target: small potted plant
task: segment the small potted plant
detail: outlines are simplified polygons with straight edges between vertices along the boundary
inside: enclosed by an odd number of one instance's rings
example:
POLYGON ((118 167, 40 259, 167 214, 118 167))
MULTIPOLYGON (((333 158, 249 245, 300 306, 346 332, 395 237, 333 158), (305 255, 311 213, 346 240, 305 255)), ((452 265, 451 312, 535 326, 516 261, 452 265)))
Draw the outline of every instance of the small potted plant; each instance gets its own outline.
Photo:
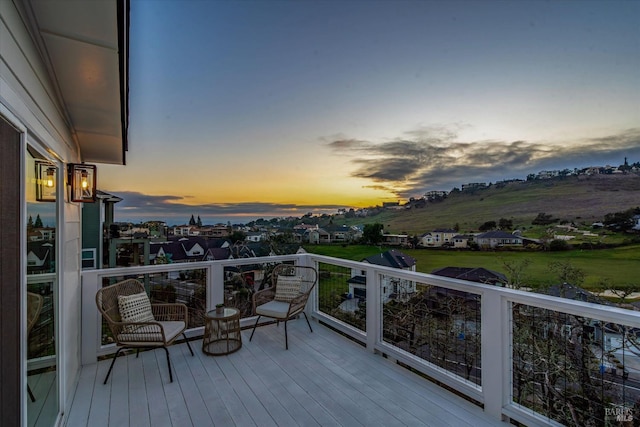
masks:
POLYGON ((224 304, 220 303, 218 304, 216 304, 216 308, 215 310, 217 314, 222 314, 224 311, 224 304))

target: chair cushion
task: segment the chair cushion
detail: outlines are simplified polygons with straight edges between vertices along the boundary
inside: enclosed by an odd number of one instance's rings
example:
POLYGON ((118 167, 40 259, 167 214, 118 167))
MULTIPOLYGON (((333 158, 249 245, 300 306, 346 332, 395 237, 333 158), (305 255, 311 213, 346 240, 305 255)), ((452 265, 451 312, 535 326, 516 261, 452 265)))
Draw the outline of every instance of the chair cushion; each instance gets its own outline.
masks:
POLYGON ((300 295, 300 291, 302 282, 302 276, 278 276, 276 284, 276 290, 274 300, 284 302, 290 302, 296 297, 300 295))
POLYGON ((288 302, 276 301, 274 300, 257 307, 255 311, 258 315, 275 318, 279 318, 286 319, 290 305, 288 302))
MULTIPOLYGON (((124 332, 118 335, 118 340, 119 342, 134 346, 142 346, 156 344, 161 345, 165 344, 162 339, 162 333, 156 332, 158 327, 142 326, 133 331, 124 332)), ((158 322, 164 331, 166 343, 170 342, 174 339, 186 329, 186 325, 184 321, 162 321, 158 322)))
POLYGON ((124 295, 118 295, 118 303, 120 315, 123 322, 150 322, 155 321, 152 311, 150 301, 146 293, 142 291, 142 293, 123 296, 124 295))

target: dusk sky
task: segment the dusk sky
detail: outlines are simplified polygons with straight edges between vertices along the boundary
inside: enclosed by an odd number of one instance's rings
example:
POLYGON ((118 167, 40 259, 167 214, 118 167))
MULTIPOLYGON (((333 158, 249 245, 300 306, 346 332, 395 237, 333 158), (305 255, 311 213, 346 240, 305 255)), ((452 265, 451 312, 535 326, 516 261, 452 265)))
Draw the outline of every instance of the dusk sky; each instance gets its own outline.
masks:
POLYGON ((116 221, 161 219, 173 224, 186 223, 192 214, 201 216, 204 223, 249 221, 254 218, 335 212, 338 207, 366 207, 420 196, 430 190, 449 190, 469 182, 494 182, 544 170, 582 167, 640 161, 640 1, 310 1, 131 0, 130 125, 127 166, 99 166, 99 188, 125 199, 116 205, 116 221))

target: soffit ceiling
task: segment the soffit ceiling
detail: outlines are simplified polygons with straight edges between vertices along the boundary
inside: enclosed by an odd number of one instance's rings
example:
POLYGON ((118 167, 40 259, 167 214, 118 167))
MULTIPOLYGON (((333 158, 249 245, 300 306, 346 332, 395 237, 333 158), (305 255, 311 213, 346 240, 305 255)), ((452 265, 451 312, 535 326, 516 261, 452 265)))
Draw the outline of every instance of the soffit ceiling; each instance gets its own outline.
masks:
MULTIPOLYGON (((127 60, 127 54, 119 55, 118 24, 118 1, 129 3, 125 0, 68 0, 62 1, 40 0, 26 0, 33 17, 35 30, 41 38, 40 43, 53 79, 80 147, 82 160, 88 162, 124 164, 127 147, 128 107, 128 90, 121 91, 121 87, 127 88, 128 67, 124 66, 121 74, 120 59, 127 60)), ((125 24, 128 11, 126 6, 119 23, 124 26, 124 50, 128 47, 128 29, 125 24)))

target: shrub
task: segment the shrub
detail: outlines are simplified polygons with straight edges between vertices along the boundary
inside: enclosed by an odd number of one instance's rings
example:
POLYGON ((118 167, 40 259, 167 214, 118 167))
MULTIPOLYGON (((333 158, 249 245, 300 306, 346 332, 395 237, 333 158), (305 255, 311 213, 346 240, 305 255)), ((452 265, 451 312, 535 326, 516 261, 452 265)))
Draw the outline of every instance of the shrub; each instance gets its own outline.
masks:
POLYGON ((532 222, 533 225, 547 225, 552 224, 555 220, 553 219, 551 214, 546 214, 542 212, 537 215, 537 216, 532 222))
POLYGON ((571 246, 567 241, 558 239, 553 239, 549 244, 549 250, 552 251, 566 251, 571 249, 571 246))

